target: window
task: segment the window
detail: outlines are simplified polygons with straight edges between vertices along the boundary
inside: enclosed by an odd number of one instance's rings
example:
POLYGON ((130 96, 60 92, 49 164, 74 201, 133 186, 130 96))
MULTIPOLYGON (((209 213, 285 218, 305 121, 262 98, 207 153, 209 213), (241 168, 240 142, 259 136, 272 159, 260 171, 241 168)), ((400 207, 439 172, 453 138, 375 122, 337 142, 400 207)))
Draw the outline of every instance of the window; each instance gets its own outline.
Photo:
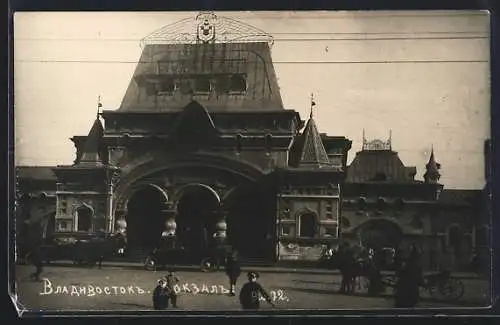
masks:
POLYGON ((181 80, 179 83, 179 89, 182 94, 186 95, 194 93, 193 92, 192 80, 181 80))
POLYGON ((231 76, 230 83, 230 91, 235 92, 245 92, 247 89, 246 76, 241 74, 236 74, 231 76))
POLYGON ((77 230, 80 231, 87 231, 91 230, 92 220, 93 211, 88 207, 86 206, 82 206, 77 209, 77 215, 78 219, 77 230))
POLYGON ((230 88, 230 81, 228 77, 226 76, 219 76, 216 80, 216 90, 218 93, 225 94, 229 92, 230 88))
POLYGON ((291 233, 291 227, 288 225, 282 225, 281 230, 281 235, 284 236, 289 236, 291 233))
POLYGON ((158 89, 157 89, 159 94, 172 94, 176 89, 176 85, 173 79, 163 79, 158 85, 158 89))
POLYGON ((200 76, 202 77, 198 77, 195 82, 195 91, 201 93, 209 93, 212 89, 211 83, 209 78, 207 77, 209 76, 200 76))
POLYGON ((310 238, 315 237, 316 233, 316 215, 313 213, 305 213, 301 215, 300 214, 299 221, 300 232, 299 236, 302 237, 308 237, 310 238))

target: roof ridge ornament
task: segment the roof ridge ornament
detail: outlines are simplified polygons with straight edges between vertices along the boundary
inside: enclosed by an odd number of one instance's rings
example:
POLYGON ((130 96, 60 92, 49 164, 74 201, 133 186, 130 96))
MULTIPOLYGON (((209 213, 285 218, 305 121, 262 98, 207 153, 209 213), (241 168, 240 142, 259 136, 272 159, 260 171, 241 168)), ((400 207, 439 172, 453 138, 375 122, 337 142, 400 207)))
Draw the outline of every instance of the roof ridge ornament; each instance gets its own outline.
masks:
POLYGON ((219 43, 230 43, 239 42, 243 43, 254 42, 265 42, 272 46, 273 42, 273 37, 269 34, 249 24, 227 17, 219 17, 212 11, 199 12, 194 18, 186 18, 165 26, 144 37, 140 42, 141 47, 152 44, 196 44, 219 43))

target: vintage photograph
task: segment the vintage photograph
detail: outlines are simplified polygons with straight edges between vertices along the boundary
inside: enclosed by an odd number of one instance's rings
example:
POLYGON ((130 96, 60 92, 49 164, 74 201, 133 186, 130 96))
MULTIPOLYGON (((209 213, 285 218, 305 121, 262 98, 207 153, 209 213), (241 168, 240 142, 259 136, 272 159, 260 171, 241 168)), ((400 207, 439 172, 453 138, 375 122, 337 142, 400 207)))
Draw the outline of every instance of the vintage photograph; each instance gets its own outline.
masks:
POLYGON ((316 310, 415 309, 485 307, 490 305, 491 234, 489 181, 490 129, 490 17, 487 11, 380 11, 206 12, 17 12, 14 17, 14 85, 16 204, 11 221, 15 242, 12 248, 12 300, 20 313, 66 311, 175 311, 316 310))

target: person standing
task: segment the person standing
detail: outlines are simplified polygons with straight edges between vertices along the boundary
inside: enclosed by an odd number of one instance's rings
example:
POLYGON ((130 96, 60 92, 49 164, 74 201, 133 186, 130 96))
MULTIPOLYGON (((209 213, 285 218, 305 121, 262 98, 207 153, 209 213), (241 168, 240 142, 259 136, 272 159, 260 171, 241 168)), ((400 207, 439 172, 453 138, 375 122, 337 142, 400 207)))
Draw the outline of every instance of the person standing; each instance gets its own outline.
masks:
POLYGON ((248 277, 248 281, 242 288, 240 292, 239 298, 242 309, 249 310, 256 310, 260 309, 260 297, 262 296, 271 306, 275 307, 274 303, 269 295, 264 289, 257 281, 258 275, 256 272, 248 272, 247 277, 248 277))
POLYGON ((163 310, 167 308, 168 301, 167 300, 166 284, 167 284, 165 279, 159 279, 158 283, 153 292, 153 306, 154 310, 163 310))
POLYGON ((168 273, 165 278, 166 285, 165 289, 166 293, 166 306, 168 309, 169 305, 169 300, 171 303, 173 308, 178 308, 177 303, 177 294, 175 291, 175 286, 180 280, 173 269, 169 269, 168 273))
POLYGON ((237 281, 241 273, 241 269, 238 261, 237 258, 236 252, 234 252, 228 256, 225 269, 226 269, 226 273, 229 279, 230 288, 230 292, 229 295, 234 296, 235 294, 235 289, 237 281))
POLYGON ((420 261, 420 254, 417 248, 413 246, 408 260, 404 262, 401 268, 396 273, 397 280, 395 290, 395 308, 413 308, 418 303, 419 297, 419 291, 420 287, 423 283, 423 273, 420 261))

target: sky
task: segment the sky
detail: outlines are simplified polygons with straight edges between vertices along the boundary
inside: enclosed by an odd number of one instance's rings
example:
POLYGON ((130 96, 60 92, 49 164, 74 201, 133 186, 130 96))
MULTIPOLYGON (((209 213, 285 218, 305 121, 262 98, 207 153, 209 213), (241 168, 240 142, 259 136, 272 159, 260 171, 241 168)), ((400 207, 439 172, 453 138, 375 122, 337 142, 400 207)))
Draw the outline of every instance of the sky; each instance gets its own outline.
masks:
MULTIPOLYGON (((353 141, 349 161, 361 150, 363 129, 367 139, 387 139, 392 130, 392 147, 399 155, 405 165, 417 167, 416 179, 422 179, 432 146, 438 162, 442 165, 441 182, 446 188, 477 189, 484 187, 484 164, 483 143, 490 135, 489 14, 481 11, 379 12, 225 12, 216 14, 250 24, 274 36, 272 55, 285 108, 297 110, 303 119, 308 118, 310 97, 314 93, 316 105, 314 114, 320 131, 336 136, 345 136, 353 141)), ((15 155, 16 165, 48 165, 73 164, 75 149, 69 138, 75 135, 86 135, 94 122, 99 95, 105 110, 118 109, 141 53, 140 40, 156 30, 181 19, 195 17, 195 12, 56 12, 17 12, 14 18, 14 75, 15 155)))

